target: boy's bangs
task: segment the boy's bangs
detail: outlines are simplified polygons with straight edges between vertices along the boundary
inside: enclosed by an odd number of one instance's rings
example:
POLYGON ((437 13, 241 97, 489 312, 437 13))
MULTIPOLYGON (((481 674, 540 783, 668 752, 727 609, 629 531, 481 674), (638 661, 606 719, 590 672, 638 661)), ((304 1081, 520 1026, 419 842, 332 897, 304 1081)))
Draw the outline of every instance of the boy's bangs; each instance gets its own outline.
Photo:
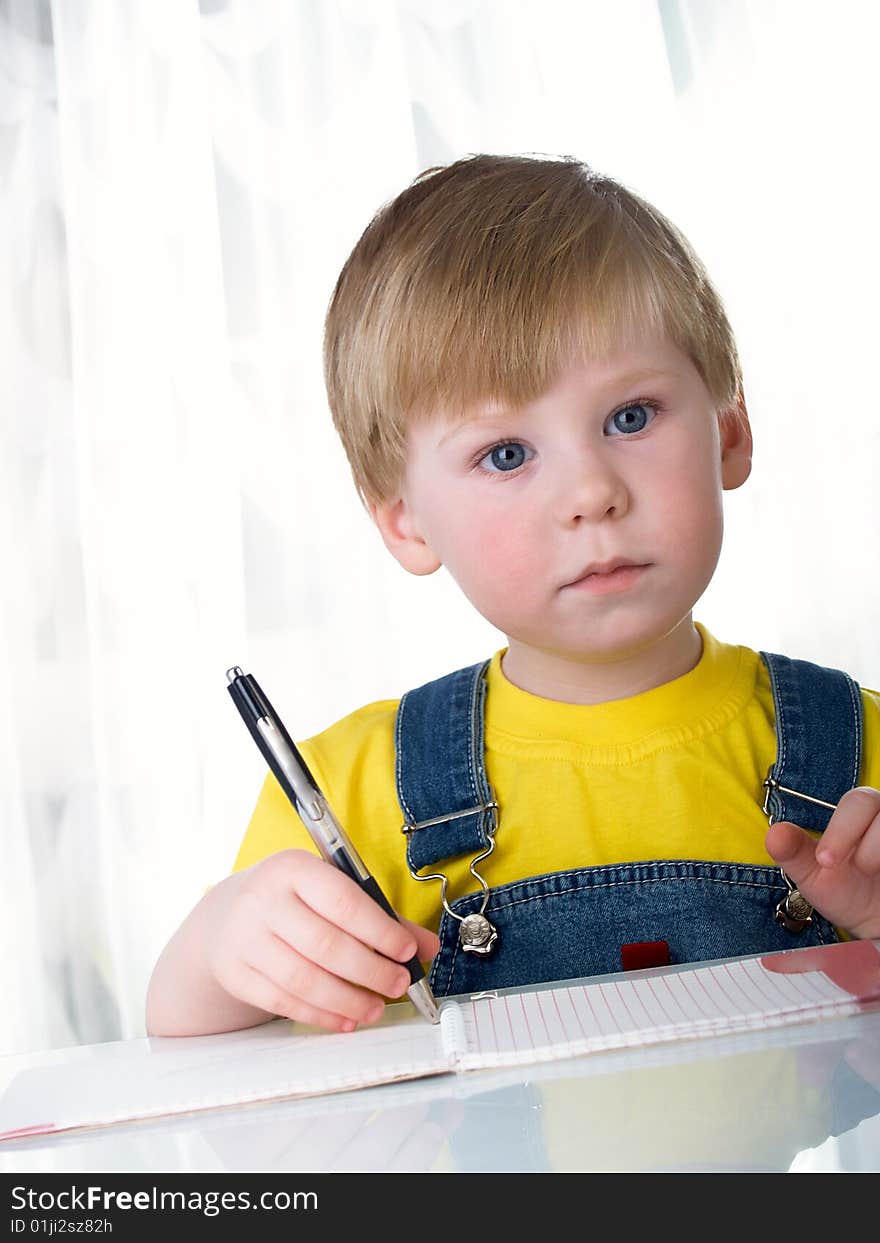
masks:
POLYGON ((582 361, 605 359, 613 351, 637 346, 640 341, 664 336, 676 342, 683 336, 671 310, 668 294, 655 271, 633 264, 631 254, 625 261, 598 271, 575 264, 565 272, 549 272, 550 280, 521 283, 512 279, 505 288, 498 280, 490 282, 493 294, 451 306, 437 300, 438 315, 417 316, 399 328, 394 362, 386 373, 391 385, 378 404, 387 410, 395 408, 407 422, 427 421, 436 416, 455 421, 469 417, 475 406, 489 401, 514 409, 536 399, 556 382, 567 369, 582 361))

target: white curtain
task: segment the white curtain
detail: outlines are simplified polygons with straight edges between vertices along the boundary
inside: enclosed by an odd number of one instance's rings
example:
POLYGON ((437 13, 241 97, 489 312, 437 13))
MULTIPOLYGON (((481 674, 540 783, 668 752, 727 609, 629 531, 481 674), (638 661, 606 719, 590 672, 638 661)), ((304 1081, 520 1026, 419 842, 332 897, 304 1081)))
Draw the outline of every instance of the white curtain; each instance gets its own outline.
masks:
POLYGON ((412 580, 389 558, 359 505, 326 409, 320 359, 322 316, 340 265, 374 211, 424 167, 476 151, 574 153, 650 198, 685 230, 715 277, 739 336, 757 450, 752 480, 727 498, 727 544, 714 582, 695 612, 719 637, 843 667, 868 686, 880 685, 877 552, 880 433, 871 369, 877 327, 875 4, 756 0, 472 0, 6 0, 0 6, 0 343, 4 396, 0 421, 0 824, 3 866, 0 875, 0 1050, 5 1052, 140 1035, 146 980, 161 946, 206 887, 228 872, 262 780, 262 763, 225 693, 225 668, 241 663, 262 681, 299 739, 351 710, 491 653, 504 639, 472 612, 445 574, 412 580))

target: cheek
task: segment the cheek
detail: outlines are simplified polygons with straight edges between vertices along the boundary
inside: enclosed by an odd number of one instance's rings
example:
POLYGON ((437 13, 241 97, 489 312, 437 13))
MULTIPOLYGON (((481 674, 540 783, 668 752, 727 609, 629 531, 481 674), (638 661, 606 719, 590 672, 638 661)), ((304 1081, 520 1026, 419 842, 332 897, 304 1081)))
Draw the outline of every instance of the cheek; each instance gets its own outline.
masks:
POLYGON ((652 482, 655 489, 658 510, 667 524, 669 531, 692 540, 698 540, 702 534, 712 538, 719 523, 722 513, 720 473, 707 451, 693 453, 670 463, 667 470, 659 473, 652 482))
POLYGON ((443 549, 435 545, 435 550, 463 589, 472 589, 484 595, 493 593, 495 587, 508 595, 534 581, 537 567, 546 556, 546 548, 537 547, 528 523, 523 521, 522 510, 481 505, 472 507, 460 506, 446 512, 441 523, 443 549))

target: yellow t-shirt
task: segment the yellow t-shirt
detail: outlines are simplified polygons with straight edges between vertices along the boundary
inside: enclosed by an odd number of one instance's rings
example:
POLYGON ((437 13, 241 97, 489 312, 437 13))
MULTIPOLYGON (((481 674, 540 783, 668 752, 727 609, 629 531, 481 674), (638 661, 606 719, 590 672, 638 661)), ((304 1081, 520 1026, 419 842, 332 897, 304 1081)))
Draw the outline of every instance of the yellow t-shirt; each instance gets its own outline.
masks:
MULTIPOLYGON (((488 672, 485 725, 486 772, 500 809, 495 852, 479 867, 490 887, 557 870, 666 858, 774 865, 763 844, 768 824, 762 809, 764 780, 776 754, 773 698, 766 666, 755 650, 718 641, 699 623, 695 623, 704 645, 696 668, 673 681, 629 698, 596 705, 579 705, 544 699, 513 686, 501 671, 502 648, 492 659, 488 672)), ((364 706, 298 746, 309 768, 396 912, 436 931, 441 918, 440 883, 416 883, 407 870, 401 810, 396 796, 394 731, 398 700, 384 700, 364 706)), ((238 871, 285 847, 316 849, 272 774, 268 774, 233 868, 238 871)), ((864 724, 861 785, 880 786, 880 694, 863 688, 864 724)), ((468 870, 469 856, 444 862, 450 901, 478 888, 468 870)))

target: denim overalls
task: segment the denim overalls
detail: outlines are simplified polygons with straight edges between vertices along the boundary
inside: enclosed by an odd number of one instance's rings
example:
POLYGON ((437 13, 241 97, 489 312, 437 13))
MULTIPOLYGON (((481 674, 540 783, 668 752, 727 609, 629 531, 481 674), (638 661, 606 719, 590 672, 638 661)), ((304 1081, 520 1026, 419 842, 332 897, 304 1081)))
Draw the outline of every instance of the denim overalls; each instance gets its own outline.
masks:
MULTIPOLYGON (((680 963, 774 951, 836 941, 835 928, 815 910, 807 924, 794 932, 775 919, 776 907, 793 886, 777 867, 661 859, 606 866, 592 866, 534 876, 448 900, 443 879, 444 910, 439 929, 441 947, 429 975, 434 994, 442 996, 621 971, 621 946, 654 941, 668 942, 671 963, 680 963), (463 916, 482 912, 498 932, 497 942, 487 955, 464 950, 459 935, 463 916)), ((407 862, 414 876, 442 876, 439 861, 463 854, 485 858, 490 851, 498 822, 485 771, 483 745, 487 661, 460 670, 403 695, 398 709, 395 735, 397 793, 405 819, 407 862)), ((777 756, 762 790, 754 791, 771 821, 788 820, 810 830, 823 831, 840 797, 858 783, 862 746, 862 703, 859 685, 841 671, 761 651, 769 672, 774 700, 777 756)), ((542 831, 552 831, 552 790, 542 831)))

